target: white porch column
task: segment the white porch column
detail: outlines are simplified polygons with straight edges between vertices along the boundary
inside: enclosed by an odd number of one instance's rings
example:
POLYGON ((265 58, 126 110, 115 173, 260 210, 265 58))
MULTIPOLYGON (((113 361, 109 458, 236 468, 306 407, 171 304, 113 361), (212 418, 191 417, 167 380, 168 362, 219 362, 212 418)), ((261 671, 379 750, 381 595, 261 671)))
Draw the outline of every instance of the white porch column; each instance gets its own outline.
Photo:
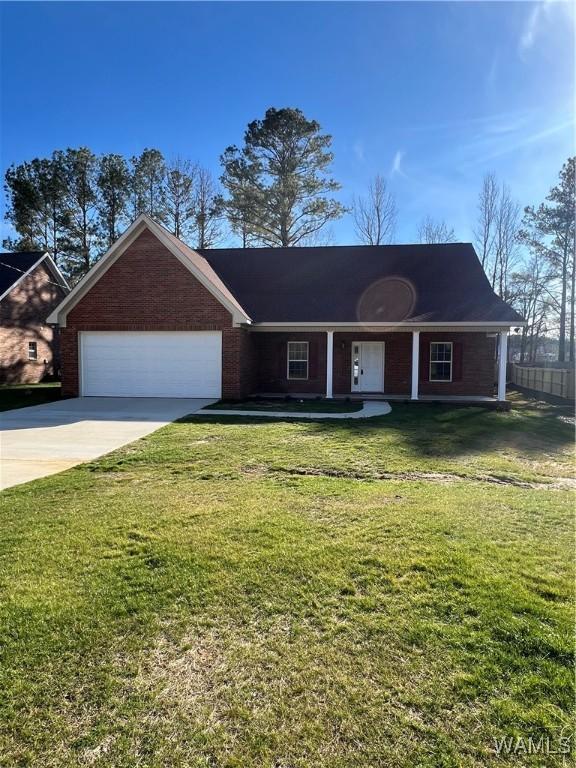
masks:
POLYGON ((411 400, 418 400, 419 365, 419 339, 420 331, 412 331, 412 367, 411 390, 411 400))
POLYGON ((499 336, 498 365, 498 401, 506 401, 506 380, 508 331, 500 331, 499 336))
POLYGON ((333 331, 327 331, 326 363, 326 398, 332 398, 333 396, 333 331))

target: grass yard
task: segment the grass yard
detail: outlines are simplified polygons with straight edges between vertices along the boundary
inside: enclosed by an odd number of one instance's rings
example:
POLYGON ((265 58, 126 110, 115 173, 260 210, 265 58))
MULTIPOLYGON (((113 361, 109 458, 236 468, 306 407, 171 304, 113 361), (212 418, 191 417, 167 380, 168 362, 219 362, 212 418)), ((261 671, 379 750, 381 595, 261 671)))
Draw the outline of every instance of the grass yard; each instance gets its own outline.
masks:
POLYGON ((1 765, 218 768, 442 768, 565 765, 562 755, 495 754, 495 740, 505 736, 548 737, 553 750, 563 727, 574 724, 573 625, 574 550, 572 425, 568 414, 553 406, 520 401, 510 413, 432 405, 396 405, 391 415, 373 420, 285 422, 242 417, 197 417, 174 424, 101 460, 1 493, 1 765))
POLYGON ((61 387, 60 382, 49 382, 49 383, 10 385, 0 385, 0 412, 8 410, 37 405, 60 399, 61 395, 61 387))
POLYGON ((291 399, 287 400, 280 398, 274 399, 252 399, 241 402, 234 401, 232 402, 222 401, 206 406, 206 410, 242 410, 296 412, 315 413, 349 413, 356 412, 362 409, 364 403, 360 401, 349 401, 334 399, 291 399))

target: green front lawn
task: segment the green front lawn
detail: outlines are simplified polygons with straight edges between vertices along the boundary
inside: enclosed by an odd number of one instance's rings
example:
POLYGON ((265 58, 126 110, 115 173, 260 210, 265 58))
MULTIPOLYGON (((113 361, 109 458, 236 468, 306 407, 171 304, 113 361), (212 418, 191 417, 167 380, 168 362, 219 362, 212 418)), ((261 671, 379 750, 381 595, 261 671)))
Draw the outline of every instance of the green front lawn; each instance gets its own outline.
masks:
POLYGON ((217 768, 423 768, 563 765, 563 755, 495 755, 494 740, 505 736, 548 737, 553 748, 563 727, 573 723, 573 552, 572 429, 568 414, 553 406, 521 403, 509 413, 432 405, 395 405, 391 415, 372 420, 279 422, 246 417, 191 417, 97 461, 1 494, 0 709, 0 765, 217 768))
POLYGON ((50 383, 11 385, 0 385, 0 412, 20 408, 42 404, 60 399, 61 395, 61 387, 60 382, 48 382, 50 383))
POLYGON ((241 410, 295 412, 316 413, 350 413, 362 410, 363 402, 357 401, 314 399, 271 399, 251 399, 240 402, 236 401, 222 401, 206 406, 205 410, 241 410))

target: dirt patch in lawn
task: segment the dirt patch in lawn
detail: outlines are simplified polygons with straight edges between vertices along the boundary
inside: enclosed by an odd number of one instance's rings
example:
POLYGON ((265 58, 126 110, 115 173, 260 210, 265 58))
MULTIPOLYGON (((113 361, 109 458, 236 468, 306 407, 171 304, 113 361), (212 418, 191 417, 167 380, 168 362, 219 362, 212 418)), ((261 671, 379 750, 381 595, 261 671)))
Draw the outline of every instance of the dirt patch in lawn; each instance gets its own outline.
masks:
MULTIPOLYGON (((509 485, 529 489, 556 489, 567 490, 576 489, 576 478, 556 478, 549 483, 522 481, 509 476, 500 476, 488 474, 479 474, 467 476, 448 473, 434 472, 380 472, 364 473, 352 470, 327 469, 310 467, 285 468, 275 467, 267 469, 268 473, 280 473, 298 476, 327 477, 363 480, 382 480, 423 481, 447 484, 466 481, 472 481, 492 483, 500 485, 509 485)), ((264 474, 266 469, 262 467, 253 467, 250 471, 255 474, 264 474)), ((246 468, 242 471, 249 473, 250 469, 246 468)))

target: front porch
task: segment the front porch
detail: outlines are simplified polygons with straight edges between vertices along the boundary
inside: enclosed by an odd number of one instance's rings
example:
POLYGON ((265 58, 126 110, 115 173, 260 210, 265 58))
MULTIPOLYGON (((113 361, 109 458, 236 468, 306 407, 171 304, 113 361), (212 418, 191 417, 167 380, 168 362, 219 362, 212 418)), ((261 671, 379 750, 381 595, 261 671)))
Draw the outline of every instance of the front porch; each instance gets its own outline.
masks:
POLYGON ((497 404, 506 401, 506 356, 508 328, 474 327, 423 327, 407 330, 403 327, 380 329, 343 329, 311 330, 298 328, 277 330, 260 328, 249 329, 251 370, 246 372, 246 395, 265 397, 324 398, 347 398, 363 400, 380 400, 497 404), (496 358, 498 362, 496 383, 494 374, 496 358))
MULTIPOLYGON (((468 396, 452 395, 421 395, 416 401, 407 396, 395 395, 353 393, 349 395, 334 395, 333 400, 348 400, 362 402, 386 402, 426 404, 437 403, 460 405, 481 405, 489 407, 506 407, 510 405, 508 400, 501 401, 495 396, 472 395, 468 396)), ((279 404, 289 397, 294 400, 313 401, 320 399, 324 400, 325 396, 308 393, 293 393, 289 395, 275 392, 277 393, 254 393, 250 397, 261 399, 277 400, 279 404)))

